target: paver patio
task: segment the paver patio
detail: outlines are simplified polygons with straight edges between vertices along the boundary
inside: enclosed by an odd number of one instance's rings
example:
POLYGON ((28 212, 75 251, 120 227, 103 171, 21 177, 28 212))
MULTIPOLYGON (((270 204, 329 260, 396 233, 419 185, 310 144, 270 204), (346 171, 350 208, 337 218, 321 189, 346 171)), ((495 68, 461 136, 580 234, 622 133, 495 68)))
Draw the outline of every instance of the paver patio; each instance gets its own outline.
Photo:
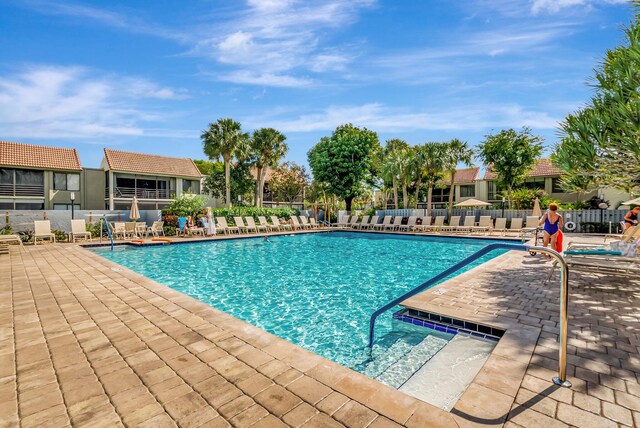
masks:
POLYGON ((570 389, 558 388, 549 381, 557 369, 558 297, 557 273, 548 284, 543 283, 551 263, 520 253, 509 253, 438 286, 443 295, 430 290, 405 302, 408 306, 496 326, 508 330, 489 359, 450 414, 311 353, 109 261, 78 246, 57 244, 11 249, 10 254, 0 256, 0 426, 162 426, 353 427, 502 426, 640 426, 640 280, 593 273, 571 273, 568 375, 574 386, 570 389))

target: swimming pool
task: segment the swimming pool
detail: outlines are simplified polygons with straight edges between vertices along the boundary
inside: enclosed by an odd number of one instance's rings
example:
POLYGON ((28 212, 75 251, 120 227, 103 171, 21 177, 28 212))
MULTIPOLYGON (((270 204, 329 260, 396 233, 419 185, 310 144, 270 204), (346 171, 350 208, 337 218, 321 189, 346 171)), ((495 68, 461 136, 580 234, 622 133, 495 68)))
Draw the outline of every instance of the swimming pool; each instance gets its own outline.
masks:
MULTIPOLYGON (((219 309, 333 361, 362 372, 371 371, 371 356, 367 348, 368 321, 371 313, 380 306, 420 284, 495 240, 357 233, 353 232, 332 232, 270 237, 268 243, 261 238, 215 241, 137 248, 128 246, 118 247, 113 251, 97 248, 91 249, 104 257, 219 309)), ((393 327, 391 311, 379 319, 376 332, 379 339, 374 353, 380 355, 397 345, 398 326, 393 327)), ((430 333, 436 339, 450 340, 451 334, 400 327, 405 341, 415 344, 430 333)), ((500 254, 496 251, 469 266, 469 269, 500 254)))

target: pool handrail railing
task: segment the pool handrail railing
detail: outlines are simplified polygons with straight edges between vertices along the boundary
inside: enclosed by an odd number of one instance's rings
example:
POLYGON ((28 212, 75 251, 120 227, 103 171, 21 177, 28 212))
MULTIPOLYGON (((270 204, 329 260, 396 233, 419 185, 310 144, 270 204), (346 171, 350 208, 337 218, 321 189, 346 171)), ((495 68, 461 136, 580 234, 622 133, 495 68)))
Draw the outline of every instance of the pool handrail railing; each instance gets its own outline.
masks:
POLYGON ((106 218, 102 217, 101 220, 103 220, 106 227, 107 234, 110 240, 111 251, 112 250, 113 252, 114 246, 114 241, 111 230, 110 226, 106 218))
POLYGON ((495 243, 488 245, 420 285, 384 305, 376 310, 370 317, 369 334, 369 348, 373 347, 375 323, 378 316, 389 309, 412 297, 487 254, 493 251, 502 249, 520 251, 527 251, 534 253, 538 252, 552 256, 558 261, 561 267, 560 274, 561 289, 560 290, 560 336, 559 365, 558 376, 552 379, 555 384, 564 387, 571 387, 571 382, 566 379, 566 359, 568 328, 568 267, 564 259, 560 253, 545 247, 533 246, 518 244, 495 243))

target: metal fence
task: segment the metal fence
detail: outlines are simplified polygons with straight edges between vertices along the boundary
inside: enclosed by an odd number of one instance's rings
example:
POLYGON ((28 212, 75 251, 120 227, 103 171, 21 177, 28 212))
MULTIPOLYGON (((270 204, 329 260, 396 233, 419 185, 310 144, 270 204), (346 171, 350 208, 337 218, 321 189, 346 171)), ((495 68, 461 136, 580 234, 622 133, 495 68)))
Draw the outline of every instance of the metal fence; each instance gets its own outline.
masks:
MULTIPOLYGON (((67 232, 71 232, 71 210, 50 210, 46 211, 38 210, 9 210, 0 212, 0 229, 4 228, 8 226, 15 231, 21 231, 34 230, 34 221, 39 220, 50 220, 52 230, 61 230, 67 232)), ((84 219, 87 224, 96 222, 105 215, 108 221, 129 221, 130 210, 74 210, 74 219, 84 219)), ((161 210, 140 210, 140 222, 144 222, 148 225, 161 219, 161 210)))
MULTIPOLYGON (((611 232, 616 232, 628 210, 568 210, 560 212, 563 216, 565 223, 569 221, 576 223, 576 232, 583 231, 582 223, 600 223, 611 224, 611 232)), ((467 216, 471 215, 475 216, 475 222, 479 221, 480 216, 490 216, 494 219, 499 218, 505 218, 509 221, 514 218, 525 218, 532 215, 532 210, 484 209, 465 209, 455 208, 452 215, 459 216, 463 219, 467 216)), ((426 216, 426 210, 422 209, 398 209, 394 210, 377 210, 376 214, 381 217, 388 216, 426 216)), ((433 209, 430 213, 432 217, 439 216, 444 216, 448 218, 448 213, 447 209, 433 209)), ((346 211, 339 211, 338 214, 339 219, 348 214, 346 211)), ((361 210, 358 214, 362 214, 361 210)))

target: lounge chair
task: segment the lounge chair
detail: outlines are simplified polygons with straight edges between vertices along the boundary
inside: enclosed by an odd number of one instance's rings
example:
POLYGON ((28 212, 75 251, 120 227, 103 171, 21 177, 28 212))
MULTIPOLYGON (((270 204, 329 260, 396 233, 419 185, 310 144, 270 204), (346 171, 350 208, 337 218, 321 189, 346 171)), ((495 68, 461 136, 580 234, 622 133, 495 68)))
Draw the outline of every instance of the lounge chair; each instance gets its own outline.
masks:
POLYGON ((536 229, 539 227, 539 223, 540 219, 538 216, 527 216, 526 219, 525 229, 536 229))
POLYGON ((381 230, 381 231, 385 229, 387 226, 391 224, 393 216, 385 216, 382 223, 377 224, 379 223, 374 224, 374 229, 381 230))
POLYGON ((344 227, 349 227, 353 228, 356 224, 357 225, 358 216, 356 215, 355 215, 351 217, 349 223, 344 227))
POLYGON ((314 225, 309 222, 307 217, 305 215, 301 215, 299 216, 300 222, 303 228, 310 229, 317 228, 317 225, 314 225))
POLYGON ((397 229, 401 224, 402 222, 403 216, 395 216, 392 223, 384 226, 384 230, 390 229, 393 231, 397 229))
POLYGON ((441 227, 441 231, 445 232, 452 232, 456 231, 459 226, 460 228, 460 216, 452 216, 449 221, 449 224, 441 227))
POLYGON ((49 239, 54 243, 56 242, 55 235, 51 232, 50 221, 48 220, 44 220, 42 221, 34 221, 34 236, 33 234, 34 245, 36 245, 38 238, 43 239, 49 239))
POLYGON ((313 227, 318 229, 320 228, 324 228, 325 226, 326 225, 317 222, 315 218, 311 217, 310 216, 309 221, 312 226, 313 227))
POLYGON ((423 225, 415 227, 419 230, 427 232, 438 232, 443 229, 444 225, 445 216, 436 216, 433 224, 429 224, 430 222, 430 217, 424 217, 428 220, 425 221, 423 217, 423 225))
POLYGON ((273 224, 273 225, 277 226, 281 229, 288 230, 292 230, 292 226, 291 224, 281 223, 280 222, 278 217, 274 215, 270 217, 273 224))
POLYGON ((164 221, 154 221, 151 226, 147 229, 147 233, 150 233, 152 236, 157 237, 161 235, 164 236, 164 231, 163 227, 164 225, 164 221))
POLYGON ((481 216, 479 220, 478 226, 474 226, 470 229, 473 233, 477 232, 481 232, 487 234, 491 232, 493 228, 493 222, 491 216, 481 216))
POLYGON ((229 226, 226 221, 226 217, 216 217, 215 219, 217 223, 217 226, 222 230, 224 234, 227 234, 227 232, 234 232, 240 233, 240 229, 236 226, 229 226))
POLYGON ((123 222, 114 222, 112 225, 112 235, 115 240, 119 237, 124 240, 126 236, 126 232, 125 223, 123 222))
POLYGON ((471 233, 473 228, 475 225, 475 217, 472 215, 468 216, 465 216, 463 224, 456 227, 454 231, 457 232, 464 233, 462 232, 471 233))
MULTIPOLYGON (((190 235, 194 235, 199 234, 203 236, 203 237, 206 236, 205 230, 206 228, 203 223, 202 227, 192 227, 187 229, 188 234, 190 235)), ((200 220, 202 224, 202 217, 200 220)), ((206 224, 206 219, 205 222, 206 224)))
POLYGON ((69 240, 74 243, 77 237, 83 237, 86 239, 91 240, 92 238, 91 233, 86 230, 86 223, 84 219, 79 219, 75 220, 71 220, 71 227, 72 231, 69 235, 69 240))
POLYGON ((264 216, 258 216, 258 221, 259 221, 261 225, 266 227, 268 231, 280 231, 280 226, 273 224, 269 224, 267 220, 264 216))
POLYGON ((15 234, 10 234, 12 235, 0 235, 0 244, 8 244, 13 242, 17 243, 22 246, 23 244, 21 239, 19 235, 15 234))
POLYGON ((398 226, 398 230, 405 231, 409 232, 410 231, 415 227, 417 219, 417 216, 410 216, 408 220, 407 224, 403 225, 402 224, 398 226))
MULTIPOLYGON (((624 243, 635 242, 640 239, 640 224, 628 229, 626 233, 616 242, 624 243)), ((573 249, 580 248, 584 249, 589 248, 603 248, 606 243, 606 236, 602 243, 583 242, 572 240, 567 243, 567 249, 573 249)))
POLYGON ((363 215, 361 222, 356 224, 352 225, 352 228, 357 229, 359 230, 368 225, 370 217, 369 215, 363 215))
POLYGON ((305 228, 299 222, 297 217, 292 215, 291 218, 291 223, 292 221, 291 227, 292 225, 293 230, 301 230, 305 228))
POLYGON ((336 223, 333 224, 337 227, 349 227, 350 223, 349 222, 350 216, 344 216, 336 223))
POLYGON ((249 230, 254 229, 257 233, 261 231, 259 230, 264 230, 262 231, 267 232, 267 226, 261 225, 263 224, 257 225, 255 222, 254 218, 250 216, 246 216, 245 219, 247 226, 249 230))
POLYGON ((504 235, 507 231, 506 224, 507 219, 505 218, 496 218, 494 227, 491 232, 498 232, 504 235))
POLYGON ((128 237, 133 239, 136 235, 136 222, 125 222, 125 238, 128 237))
POLYGON ((569 250, 565 250, 564 260, 572 270, 585 270, 589 272, 598 271, 621 274, 637 274, 640 270, 640 257, 631 257, 619 255, 619 251, 604 250, 598 249, 579 249, 569 250))
POLYGON ((522 232, 523 219, 518 217, 519 218, 512 218, 511 221, 510 226, 507 230, 508 233, 516 233, 518 234, 522 232))
POLYGON ((239 229, 240 233, 247 233, 249 232, 249 228, 245 225, 243 220, 242 217, 237 216, 239 217, 234 216, 233 218, 237 228, 239 229))

